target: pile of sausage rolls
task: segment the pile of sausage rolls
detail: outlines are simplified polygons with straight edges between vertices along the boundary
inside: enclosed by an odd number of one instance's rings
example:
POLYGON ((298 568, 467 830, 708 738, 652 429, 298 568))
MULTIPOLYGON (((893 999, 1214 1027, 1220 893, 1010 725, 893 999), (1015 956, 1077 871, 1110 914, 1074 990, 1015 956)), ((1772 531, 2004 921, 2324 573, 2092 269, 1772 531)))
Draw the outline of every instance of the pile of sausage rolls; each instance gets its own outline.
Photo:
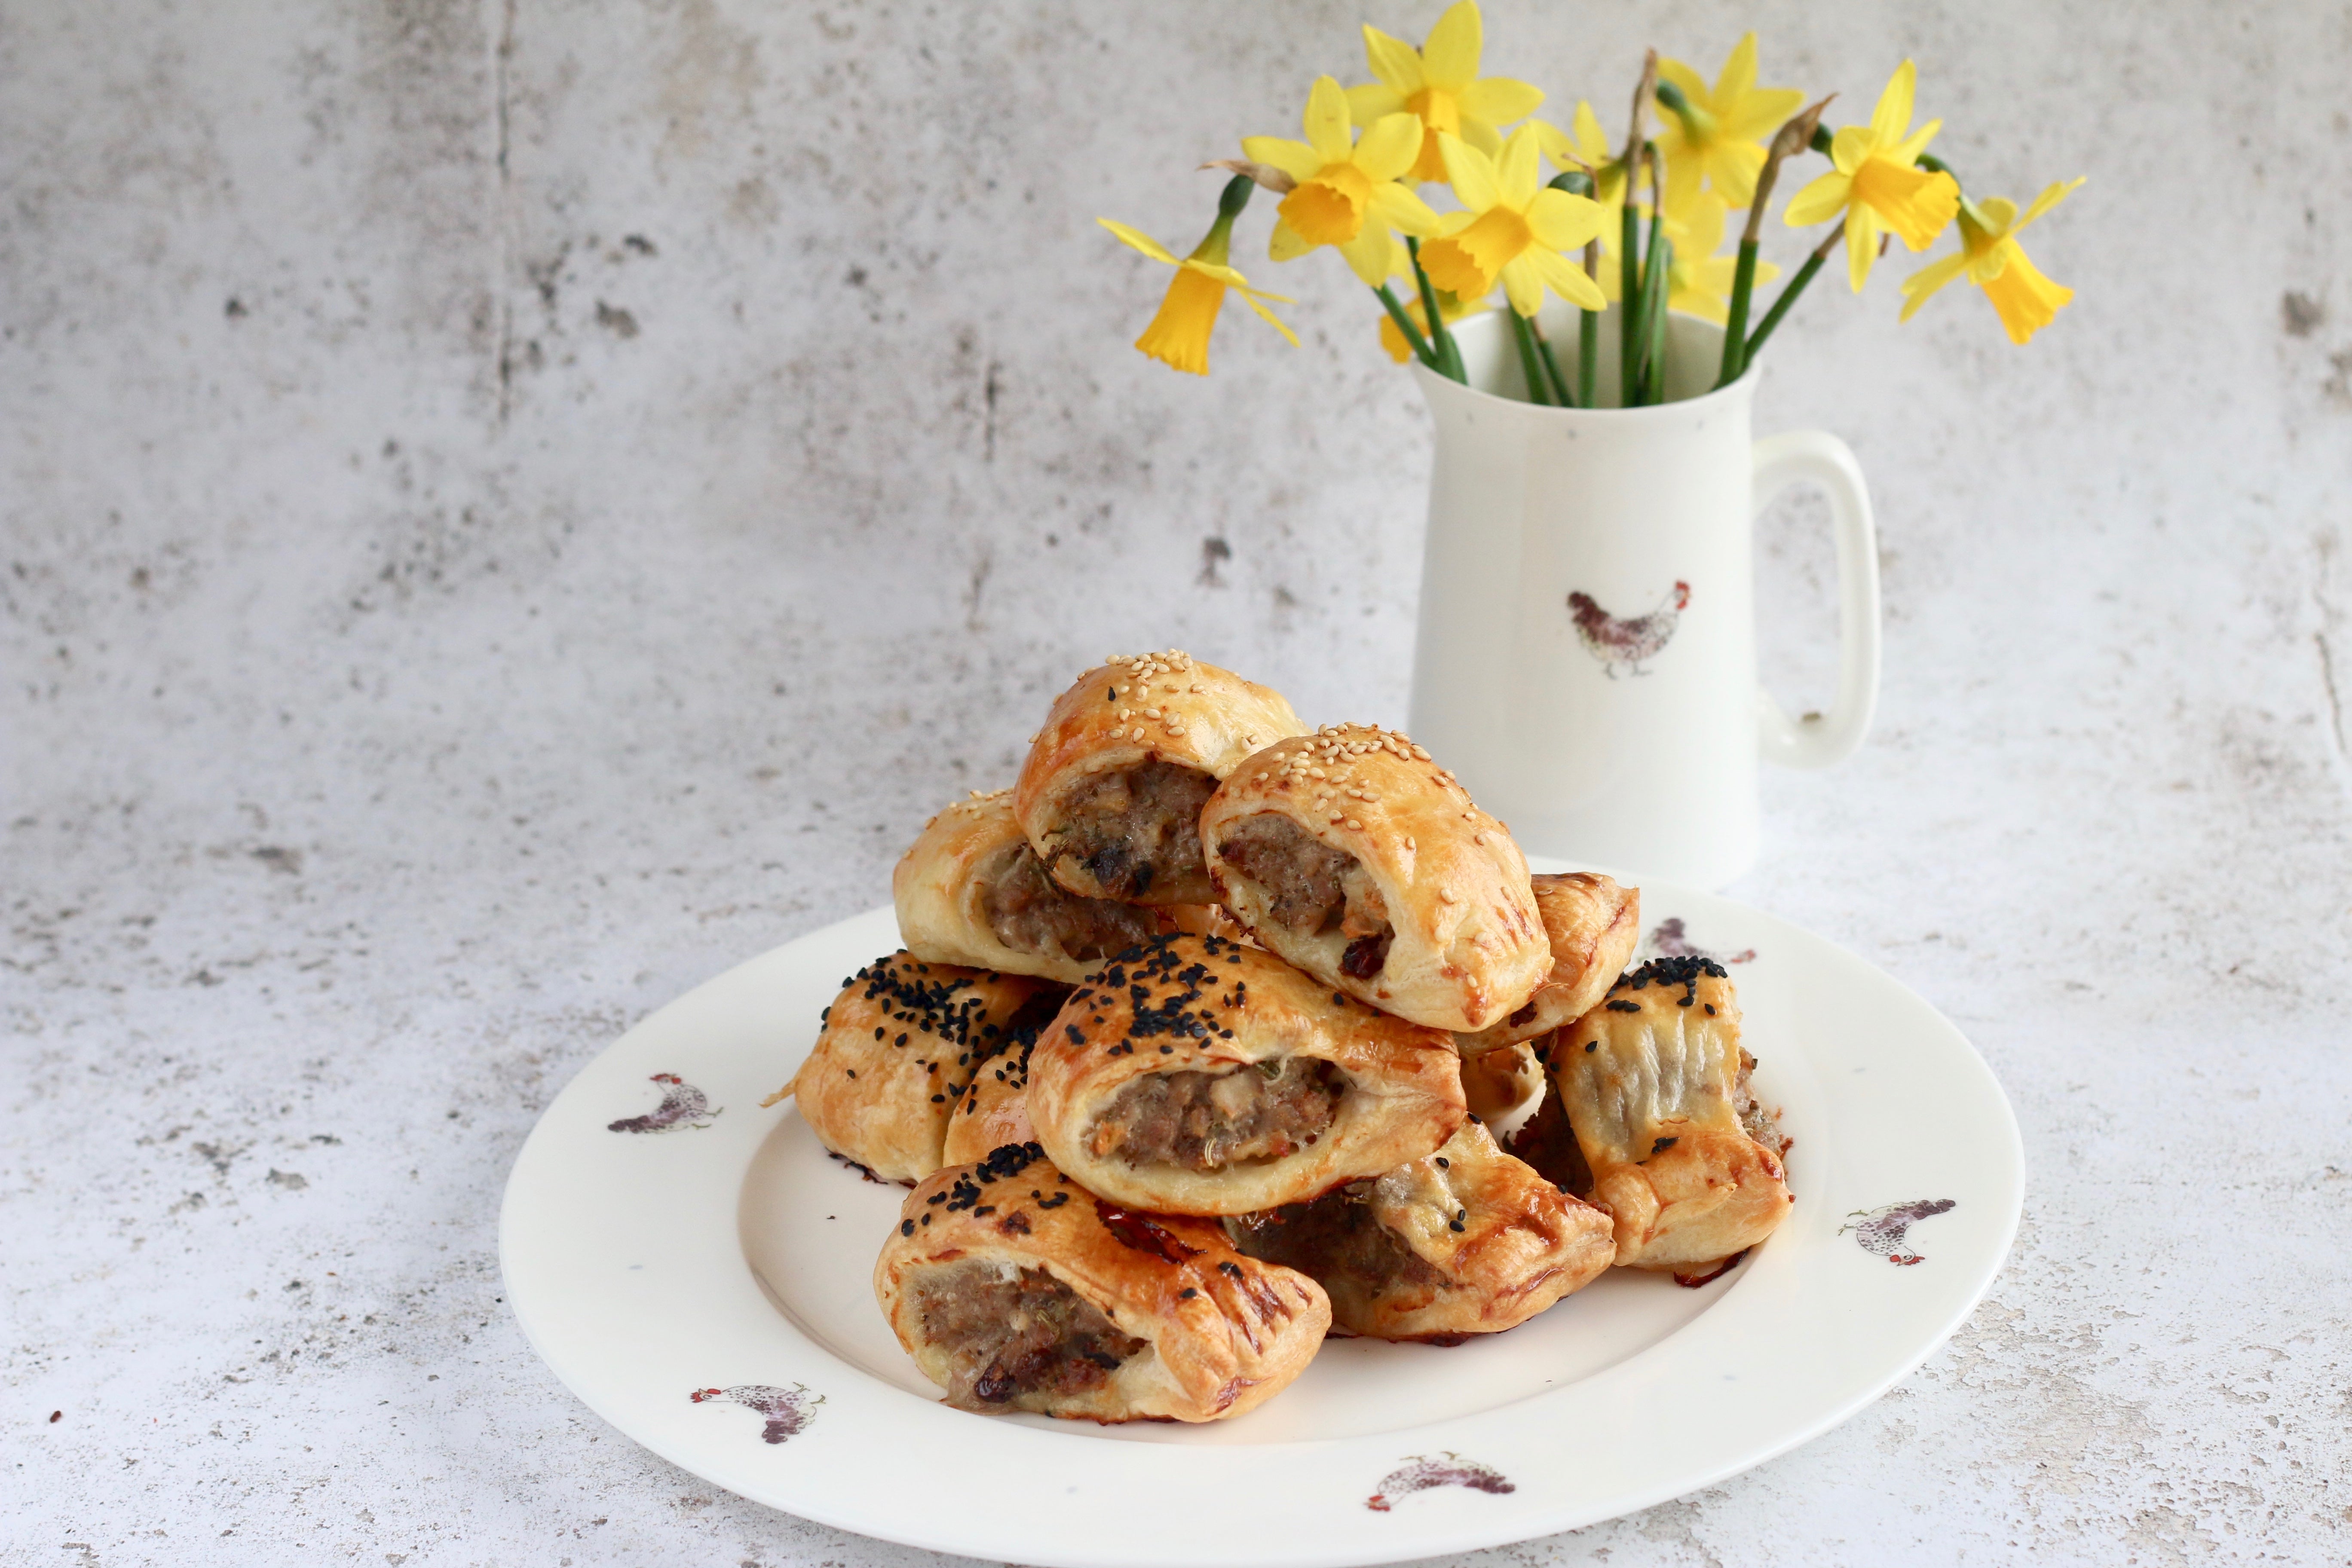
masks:
POLYGON ((1639 935, 1638 891, 1597 875, 1532 876, 1513 839, 1423 747, 1374 725, 1303 726, 1280 694, 1174 651, 1116 658, 1087 672, 1054 704, 1013 787, 952 805, 929 823, 892 878, 902 947, 848 978, 786 1094, 826 1148, 878 1177, 912 1185, 873 1276, 879 1304, 908 1352, 957 1408, 1096 1419, 1211 1421, 1246 1412, 1288 1385, 1331 1333, 1446 1345, 1515 1327, 1617 1265, 1706 1279, 1770 1233, 1789 1208, 1775 1116, 1755 1101, 1733 988, 1720 965, 1692 956, 1627 968, 1639 935))

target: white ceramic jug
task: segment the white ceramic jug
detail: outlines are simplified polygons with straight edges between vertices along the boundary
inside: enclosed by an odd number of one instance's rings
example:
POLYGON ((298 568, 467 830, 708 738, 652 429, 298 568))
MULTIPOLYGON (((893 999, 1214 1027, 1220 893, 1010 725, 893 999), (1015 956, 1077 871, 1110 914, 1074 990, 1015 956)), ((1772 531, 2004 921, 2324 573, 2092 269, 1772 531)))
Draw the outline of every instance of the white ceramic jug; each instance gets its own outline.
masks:
MULTIPOLYGON (((1851 450, 1832 435, 1808 431, 1750 438, 1755 370, 1713 392, 1722 331, 1694 317, 1671 320, 1666 403, 1631 410, 1615 408, 1615 310, 1602 316, 1599 408, 1564 409, 1525 403, 1516 345, 1499 311, 1455 325, 1469 385, 1414 367, 1434 419, 1436 440, 1412 700, 1411 731, 1529 851, 1718 888, 1753 864, 1759 843, 1758 760, 1822 768, 1850 756, 1869 727, 1879 681, 1880 612, 1874 532, 1865 484, 1851 450), (1829 713, 1792 721, 1757 682, 1751 546, 1754 517, 1782 488, 1808 479, 1826 489, 1835 525, 1842 644, 1838 690, 1829 713)), ((1564 368, 1574 374, 1577 314, 1557 307, 1541 320, 1564 368)))

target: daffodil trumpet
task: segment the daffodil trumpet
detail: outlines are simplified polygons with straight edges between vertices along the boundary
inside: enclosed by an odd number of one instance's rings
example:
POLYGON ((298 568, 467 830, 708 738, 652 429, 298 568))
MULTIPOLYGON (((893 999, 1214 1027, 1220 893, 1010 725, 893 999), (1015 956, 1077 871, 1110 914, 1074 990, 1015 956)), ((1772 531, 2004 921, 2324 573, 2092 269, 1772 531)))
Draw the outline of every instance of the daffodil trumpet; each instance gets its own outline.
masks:
POLYGON ((1418 237, 1408 236, 1404 241, 1411 261, 1429 331, 1430 342, 1437 362, 1432 368, 1459 383, 1466 384, 1466 375, 1457 347, 1445 325, 1434 287, 1422 262, 1418 237))
POLYGON ((1374 292, 1417 359, 1426 367, 1443 373, 1431 343, 1387 283, 1383 281, 1375 287, 1374 292))

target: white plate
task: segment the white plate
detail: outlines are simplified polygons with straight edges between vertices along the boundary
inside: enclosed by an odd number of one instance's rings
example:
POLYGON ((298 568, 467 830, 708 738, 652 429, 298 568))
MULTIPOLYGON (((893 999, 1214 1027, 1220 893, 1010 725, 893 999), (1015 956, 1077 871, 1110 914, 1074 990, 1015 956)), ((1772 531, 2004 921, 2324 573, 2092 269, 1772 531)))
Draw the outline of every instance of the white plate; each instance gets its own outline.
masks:
POLYGON ((1698 946, 1733 963, 1760 1096, 1783 1107, 1794 1207, 1779 1233, 1729 1274, 1697 1290, 1619 1269, 1519 1329, 1453 1348, 1332 1340, 1294 1385, 1255 1413, 1223 1424, 1108 1426, 950 1410, 899 1350, 872 1300, 870 1269, 904 1190, 872 1183, 826 1154, 792 1108, 757 1103, 793 1074, 844 975, 898 945, 890 910, 879 910, 800 939, 719 976, 650 1016, 598 1057, 555 1099, 520 1153, 505 1195, 499 1239, 508 1294, 526 1334, 560 1378, 605 1421, 676 1465, 751 1499, 841 1528, 947 1552, 1072 1568, 1369 1564, 1461 1552, 1572 1529, 1669 1500, 1781 1454, 1844 1419, 1910 1372, 1958 1325, 1990 1284, 2011 1243, 2021 1205, 2022 1155, 2015 1121, 1994 1078, 1957 1029, 1912 992, 1854 956, 1783 922, 1717 897, 1651 882, 1643 890, 1649 946, 1698 946))

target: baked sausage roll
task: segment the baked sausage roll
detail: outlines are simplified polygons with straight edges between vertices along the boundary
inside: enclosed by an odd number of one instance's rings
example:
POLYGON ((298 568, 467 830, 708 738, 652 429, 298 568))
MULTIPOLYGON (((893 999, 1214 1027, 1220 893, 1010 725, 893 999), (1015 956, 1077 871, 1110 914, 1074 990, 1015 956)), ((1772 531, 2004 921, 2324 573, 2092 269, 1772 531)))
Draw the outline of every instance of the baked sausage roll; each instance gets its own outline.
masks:
POLYGON ((982 1159, 992 1150, 1009 1144, 1026 1144, 1036 1140, 1026 1107, 1026 1086, 1031 1057, 1036 1040, 1047 1018, 1011 1030, 1002 1047, 977 1064, 961 1096, 957 1099, 943 1138, 940 1162, 942 1167, 970 1163, 982 1159))
POLYGON ((1329 1296, 1335 1329, 1358 1336, 1454 1344, 1473 1335, 1507 1330, 1540 1312, 1605 1271, 1615 1255, 1610 1218, 1603 1211, 1561 1192, 1496 1145, 1483 1125, 1473 1120, 1435 1152, 1370 1181, 1355 1183, 1307 1204, 1229 1219, 1225 1224, 1240 1251, 1297 1269, 1318 1279, 1329 1296))
POLYGON ((1465 1118, 1457 1059, 1446 1036, 1348 1001, 1259 949, 1213 937, 1166 936, 1115 960, 1072 994, 1037 1040, 1027 1078, 1027 1110, 1039 1141, 1058 1166, 1104 1198, 1132 1208, 1191 1215, 1235 1215, 1307 1200, 1351 1179, 1374 1175, 1436 1149, 1465 1118))
POLYGON ((934 816, 893 871, 892 887, 900 935, 908 951, 924 959, 1076 983, 1109 957, 1166 928, 1154 910, 1141 905, 1074 894, 1050 877, 1014 817, 1009 790, 958 802, 934 816))
POLYGON ((1276 692, 1172 651, 1114 658, 1086 674, 1056 700, 1034 742, 1013 790, 1014 813, 1033 847, 1057 883, 1082 897, 1152 904, 1198 904, 1214 901, 1198 837, 1201 809, 1217 785, 1252 752, 1304 731, 1286 701, 1276 692))
POLYGON ((943 1170, 915 1187, 875 1268, 875 1293, 899 1342, 955 1408, 981 1412, 1024 1411, 1109 1423, 1150 1418, 1202 1422, 1242 1415, 1290 1383, 1315 1355, 1331 1321, 1328 1298, 1311 1278, 1237 1254, 1216 1222, 1127 1212, 1099 1202, 1051 1165, 1034 1143, 997 1148, 983 1162, 943 1170))
POLYGON ((1699 1276, 1764 1239, 1781 1223, 1791 1203, 1778 1150, 1759 1143, 1742 1121, 1741 1106, 1753 1103, 1742 1080, 1752 1063, 1739 1045, 1739 1009, 1726 971, 1709 958, 1689 956, 1653 961, 1616 981, 1602 1005, 1552 1037, 1547 1050, 1549 1068, 1592 1179, 1594 1200, 1613 1213, 1619 1264, 1699 1276))
POLYGON ((1537 874, 1530 880, 1551 956, 1550 969, 1526 1005, 1498 1023, 1461 1042, 1465 1057, 1545 1036, 1571 1023, 1596 1005, 1633 956, 1640 933, 1639 889, 1624 888, 1608 877, 1591 873, 1537 874))
POLYGON ((1554 963, 1523 856, 1500 823, 1478 809, 1457 783, 1408 739, 1373 726, 1347 725, 1278 742, 1249 758, 1220 785, 1201 816, 1201 831, 1221 900, 1261 942, 1297 967, 1370 1005, 1417 1023, 1472 1035, 1501 1021, 1526 1004, 1554 963))
POLYGON ((821 1016, 821 1035, 792 1082, 762 1104, 795 1095, 802 1116, 827 1149, 886 1179, 910 1182, 938 1170, 947 1122, 974 1068, 1012 1029, 1042 1022, 1066 994, 1065 988, 1033 978, 920 961, 900 951, 860 969, 821 1016))

